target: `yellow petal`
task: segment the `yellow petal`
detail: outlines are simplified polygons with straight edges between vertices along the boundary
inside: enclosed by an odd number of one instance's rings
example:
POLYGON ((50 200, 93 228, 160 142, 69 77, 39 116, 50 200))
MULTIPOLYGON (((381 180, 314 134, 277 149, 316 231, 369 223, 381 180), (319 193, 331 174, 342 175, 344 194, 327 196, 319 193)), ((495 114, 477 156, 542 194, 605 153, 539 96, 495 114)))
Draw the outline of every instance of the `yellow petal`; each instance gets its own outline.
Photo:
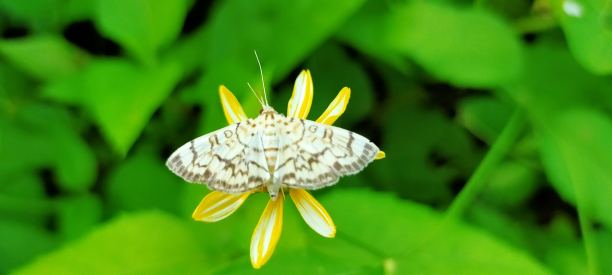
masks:
POLYGON ((302 70, 295 82, 292 95, 289 101, 288 106, 287 117, 292 117, 304 119, 306 118, 310 110, 313 98, 313 83, 311 75, 309 70, 302 70))
POLYGON ((225 116, 229 124, 231 124, 246 120, 248 119, 242 107, 236 98, 225 86, 221 85, 219 88, 219 92, 222 106, 224 111, 225 116))
POLYGON ((336 232, 336 228, 330 216, 320 203, 306 191, 302 189, 290 189, 290 195, 293 201, 305 222, 316 232, 325 237, 331 238, 335 237, 336 232))
POLYGON ((233 194, 229 194, 217 191, 213 191, 206 196, 205 196, 193 212, 192 216, 194 220, 209 222, 215 222, 225 218, 237 210, 251 193, 249 192, 237 195, 233 194))
POLYGON ((257 269, 264 265, 270 258, 273 253, 276 246, 282 230, 283 203, 284 199, 282 195, 275 200, 270 200, 267 205, 253 233, 250 248, 250 255, 252 266, 257 269))
POLYGON ((376 155, 374 159, 377 160, 378 160, 382 159, 386 157, 386 155, 384 151, 379 151, 376 155))
POLYGON ((329 125, 332 125, 344 112, 349 101, 351 92, 350 88, 344 87, 330 104, 324 112, 316 121, 317 122, 329 125))

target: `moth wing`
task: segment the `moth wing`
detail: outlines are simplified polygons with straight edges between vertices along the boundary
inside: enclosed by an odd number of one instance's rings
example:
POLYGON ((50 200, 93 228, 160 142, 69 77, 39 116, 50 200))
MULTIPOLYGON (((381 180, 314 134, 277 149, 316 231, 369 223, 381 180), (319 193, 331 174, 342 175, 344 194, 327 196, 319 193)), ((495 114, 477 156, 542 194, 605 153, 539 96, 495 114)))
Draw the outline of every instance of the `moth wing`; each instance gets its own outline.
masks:
POLYGON ((313 121, 287 118, 288 122, 279 128, 279 152, 274 174, 274 180, 291 187, 310 189, 317 189, 335 184, 340 177, 357 173, 365 168, 374 158, 379 149, 376 145, 363 136, 341 128, 319 123, 313 121))
POLYGON ((211 189, 229 193, 241 193, 259 188, 271 178, 268 170, 261 140, 261 131, 256 127, 248 127, 252 121, 248 121, 231 125, 197 138, 185 144, 178 149, 168 158, 166 165, 170 170, 188 182, 205 184, 211 189))

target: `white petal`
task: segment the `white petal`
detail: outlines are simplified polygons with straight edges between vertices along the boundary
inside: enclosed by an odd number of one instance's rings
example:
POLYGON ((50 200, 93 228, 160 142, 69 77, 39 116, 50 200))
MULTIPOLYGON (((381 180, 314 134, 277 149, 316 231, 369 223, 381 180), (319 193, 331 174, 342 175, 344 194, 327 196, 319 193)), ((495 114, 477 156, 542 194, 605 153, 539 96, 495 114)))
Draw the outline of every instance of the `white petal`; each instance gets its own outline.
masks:
POLYGON ((306 191, 302 189, 290 189, 290 195, 305 222, 315 231, 319 234, 325 237, 331 238, 335 237, 336 231, 335 225, 327 212, 319 202, 306 191))
POLYGON ((253 233, 250 248, 250 255, 252 266, 257 269, 264 265, 270 258, 273 253, 281 234, 282 228, 283 202, 284 200, 282 195, 274 201, 270 200, 267 205, 253 233))
POLYGON ((289 101, 288 106, 287 117, 292 117, 304 119, 306 118, 310 110, 313 98, 313 83, 311 75, 309 70, 303 70, 297 78, 295 82, 292 95, 289 101))
POLYGON ((192 215, 193 219, 195 220, 207 222, 215 222, 225 218, 235 212, 243 203, 251 193, 246 193, 238 195, 224 193, 217 191, 213 191, 203 198, 199 205, 197 206, 192 215))

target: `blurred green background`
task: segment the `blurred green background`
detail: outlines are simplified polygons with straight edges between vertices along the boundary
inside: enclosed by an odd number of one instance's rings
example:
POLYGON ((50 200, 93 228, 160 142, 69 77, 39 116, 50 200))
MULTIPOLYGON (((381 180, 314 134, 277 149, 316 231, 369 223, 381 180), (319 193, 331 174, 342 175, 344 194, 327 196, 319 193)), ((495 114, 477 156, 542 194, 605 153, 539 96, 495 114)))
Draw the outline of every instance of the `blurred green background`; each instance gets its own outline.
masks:
POLYGON ((189 215, 207 191, 205 186, 187 184, 167 170, 163 161, 182 143, 226 124, 218 97, 218 85, 224 84, 235 93, 251 118, 258 113, 258 105, 245 83, 259 87, 258 68, 252 50, 258 50, 274 107, 284 113, 295 78, 301 69, 311 69, 316 93, 310 119, 316 118, 344 85, 352 88, 351 103, 337 125, 367 136, 387 152, 387 159, 375 162, 357 176, 343 178, 337 186, 313 192, 330 213, 339 230, 336 239, 323 239, 306 226, 290 201, 286 202, 284 228, 278 247, 270 262, 256 273, 333 274, 612 274, 612 40, 612 5, 603 0, 388 0, 202 1, 180 0, 0 0, 0 273, 35 274, 233 274, 253 272, 248 259, 250 236, 267 200, 267 194, 253 195, 238 212, 221 222, 208 224, 193 221, 189 215))

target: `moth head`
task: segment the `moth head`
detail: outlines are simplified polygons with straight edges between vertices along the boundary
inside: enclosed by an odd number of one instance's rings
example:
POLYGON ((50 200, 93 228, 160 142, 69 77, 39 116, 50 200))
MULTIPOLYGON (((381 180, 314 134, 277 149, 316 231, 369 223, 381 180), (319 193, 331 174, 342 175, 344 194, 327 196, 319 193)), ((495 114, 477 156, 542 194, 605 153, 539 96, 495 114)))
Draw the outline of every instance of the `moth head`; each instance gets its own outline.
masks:
POLYGON ((260 109, 260 114, 269 113, 277 113, 271 106, 267 105, 263 105, 261 111, 260 109))

